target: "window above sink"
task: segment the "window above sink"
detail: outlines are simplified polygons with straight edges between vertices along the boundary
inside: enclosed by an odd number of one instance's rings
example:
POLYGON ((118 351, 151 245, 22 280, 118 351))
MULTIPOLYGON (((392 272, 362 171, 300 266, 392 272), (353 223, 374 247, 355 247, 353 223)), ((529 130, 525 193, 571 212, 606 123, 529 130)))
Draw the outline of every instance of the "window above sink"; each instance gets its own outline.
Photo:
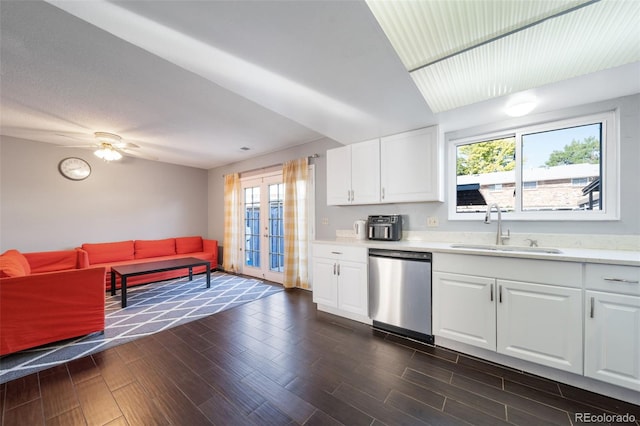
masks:
POLYGON ((504 220, 618 220, 618 146, 615 111, 526 126, 449 141, 449 200, 457 201, 449 203, 449 220, 481 220, 489 204, 496 203, 500 206, 504 220))

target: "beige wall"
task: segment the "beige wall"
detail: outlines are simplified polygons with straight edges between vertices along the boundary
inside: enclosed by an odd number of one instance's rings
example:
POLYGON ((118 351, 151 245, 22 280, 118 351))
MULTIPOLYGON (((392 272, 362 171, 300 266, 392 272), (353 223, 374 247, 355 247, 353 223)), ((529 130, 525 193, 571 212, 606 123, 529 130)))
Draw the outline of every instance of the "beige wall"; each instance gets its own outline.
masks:
POLYGON ((100 242, 133 239, 151 239, 189 235, 207 236, 207 170, 198 169, 126 157, 120 162, 106 163, 94 156, 90 150, 63 148, 54 145, 2 136, 0 140, 0 252, 12 248, 27 252, 73 248, 85 242, 100 242), (89 162, 93 173, 84 181, 71 181, 61 176, 57 169, 60 159, 71 156, 81 157, 89 162))

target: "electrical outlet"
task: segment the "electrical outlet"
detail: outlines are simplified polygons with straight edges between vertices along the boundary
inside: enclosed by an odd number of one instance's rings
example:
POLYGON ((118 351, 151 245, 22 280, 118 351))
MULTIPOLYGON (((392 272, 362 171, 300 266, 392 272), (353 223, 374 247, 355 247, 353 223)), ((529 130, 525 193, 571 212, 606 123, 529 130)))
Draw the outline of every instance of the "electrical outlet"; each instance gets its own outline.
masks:
POLYGON ((321 222, 323 226, 324 225, 329 225, 329 219, 327 218, 322 218, 321 222))
POLYGON ((432 216, 427 218, 427 226, 430 227, 437 227, 439 226, 439 222, 438 217, 432 216))

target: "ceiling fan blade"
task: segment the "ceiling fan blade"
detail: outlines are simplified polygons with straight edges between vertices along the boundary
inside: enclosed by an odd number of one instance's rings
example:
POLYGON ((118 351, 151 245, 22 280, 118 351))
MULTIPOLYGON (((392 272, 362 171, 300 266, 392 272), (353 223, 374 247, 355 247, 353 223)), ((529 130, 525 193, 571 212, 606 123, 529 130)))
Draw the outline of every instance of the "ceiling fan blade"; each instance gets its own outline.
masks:
POLYGON ((130 142, 119 142, 121 143, 116 143, 112 144, 115 148, 120 149, 133 149, 140 148, 140 146, 130 142))
POLYGON ((85 135, 80 133, 62 133, 58 132, 60 133, 55 133, 56 136, 58 136, 79 141, 87 141, 88 144, 92 139, 89 135, 85 135))
POLYGON ((118 149, 118 151, 119 151, 125 155, 138 158, 156 161, 160 158, 157 157, 148 155, 135 151, 131 151, 127 149, 118 149))

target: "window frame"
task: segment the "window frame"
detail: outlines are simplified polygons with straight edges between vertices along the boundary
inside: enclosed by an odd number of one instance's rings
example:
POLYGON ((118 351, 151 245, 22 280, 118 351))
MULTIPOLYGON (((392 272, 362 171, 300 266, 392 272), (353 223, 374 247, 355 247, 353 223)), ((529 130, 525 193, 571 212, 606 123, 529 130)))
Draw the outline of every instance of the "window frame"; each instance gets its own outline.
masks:
POLYGON ((620 203, 619 166, 619 151, 618 116, 617 111, 607 111, 598 113, 531 124, 525 124, 507 129, 491 131, 476 134, 472 136, 449 140, 447 144, 448 208, 448 219, 457 221, 462 220, 483 220, 485 213, 471 213, 457 212, 457 177, 456 172, 457 150, 459 146, 503 138, 515 137, 515 156, 516 160, 515 177, 516 193, 514 205, 515 209, 511 212, 502 212, 503 220, 526 221, 608 221, 619 220, 620 203), (548 211, 530 211, 522 210, 522 193, 525 189, 522 174, 523 169, 522 158, 522 137, 527 134, 551 131, 586 125, 602 123, 601 171, 600 175, 603 192, 602 210, 548 211))

